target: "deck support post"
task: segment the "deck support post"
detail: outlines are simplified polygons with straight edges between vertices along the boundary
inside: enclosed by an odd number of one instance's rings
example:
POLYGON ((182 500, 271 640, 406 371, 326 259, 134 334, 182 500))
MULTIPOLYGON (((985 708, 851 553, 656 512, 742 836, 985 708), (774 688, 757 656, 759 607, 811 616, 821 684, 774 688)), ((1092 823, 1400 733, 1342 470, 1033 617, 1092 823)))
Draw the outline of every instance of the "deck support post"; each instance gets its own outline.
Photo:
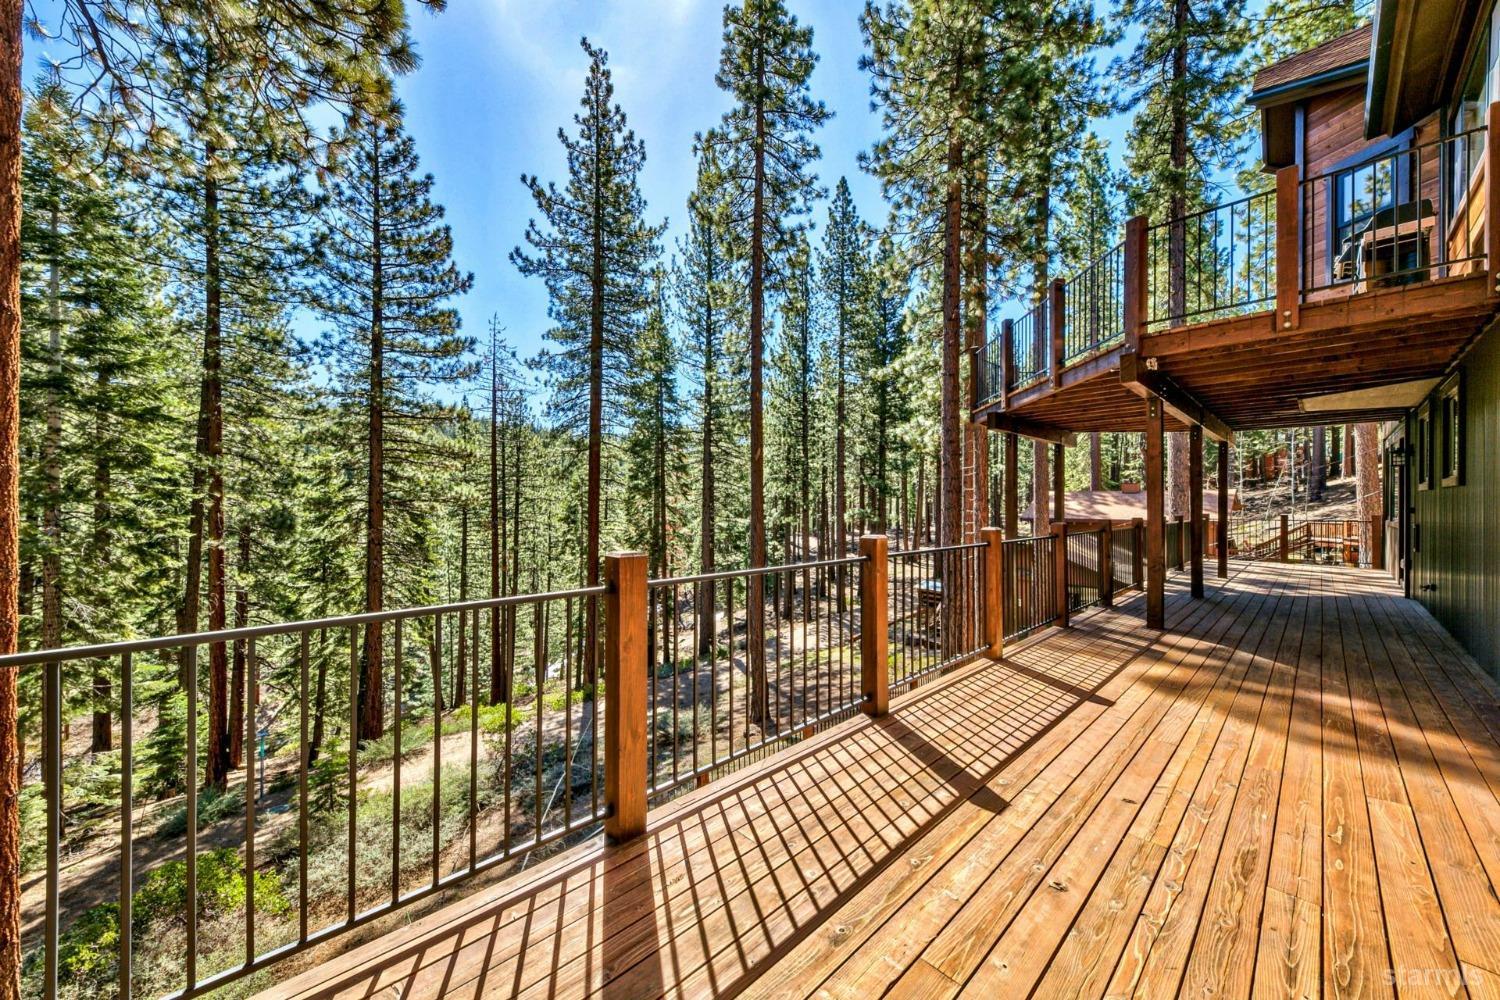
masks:
POLYGON ((1201 425, 1194 424, 1189 427, 1189 523, 1190 527, 1189 550, 1191 593, 1194 598, 1204 598, 1203 564, 1205 543, 1203 509, 1204 472, 1203 467, 1203 431, 1201 425))
POLYGON ((1018 435, 1013 432, 1004 432, 1004 475, 1003 526, 1006 538, 1018 537, 1019 490, 1018 475, 1018 454, 1019 442, 1018 435))
POLYGON ((1053 521, 1065 521, 1065 485, 1064 464, 1065 458, 1064 447, 1061 443, 1053 445, 1052 454, 1053 521))
POLYGON ((988 526, 981 529, 981 539, 984 543, 982 570, 982 609, 984 628, 984 639, 988 647, 985 655, 998 661, 1003 655, 1003 613, 1004 609, 1003 532, 998 526, 988 526))
POLYGON ((1370 531, 1371 549, 1369 560, 1370 568, 1375 569, 1384 568, 1384 516, 1380 514, 1371 515, 1370 531))
POLYGON ((1280 515, 1279 523, 1278 556, 1280 562, 1285 563, 1289 561, 1289 516, 1284 513, 1280 515))
POLYGON ((1216 535, 1217 557, 1217 576, 1222 579, 1227 578, 1228 558, 1229 484, 1229 457, 1230 445, 1226 442, 1218 442, 1218 481, 1216 535))
POLYGON ((1112 607, 1114 594, 1113 545, 1113 521, 1105 520, 1098 534, 1100 549, 1099 559, 1100 587, 1101 604, 1105 607, 1112 607))
POLYGON ((1127 352, 1138 353, 1142 335, 1146 326, 1148 274, 1147 250, 1148 226, 1145 216, 1132 216, 1126 221, 1123 250, 1123 276, 1122 305, 1124 348, 1127 352))
POLYGON ((889 696, 888 635, 888 540, 886 535, 865 535, 860 538, 859 551, 864 561, 860 568, 861 621, 860 646, 863 700, 862 709, 868 716, 883 716, 888 712, 889 696))
POLYGON ((608 696, 605 700, 605 833, 614 842, 626 841, 644 833, 646 827, 648 770, 646 757, 647 699, 647 555, 639 552, 612 553, 605 557, 605 683, 608 696))
POLYGON ((1299 167, 1291 164, 1276 171, 1276 227, 1275 250, 1276 288, 1276 313, 1275 328, 1279 330, 1293 330, 1300 324, 1300 250, 1299 167))
POLYGON ((1186 527, 1184 515, 1178 514, 1173 517, 1178 530, 1175 534, 1175 541, 1171 555, 1173 569, 1179 571, 1185 568, 1186 562, 1186 527))
POLYGON ((1152 393, 1146 397, 1145 467, 1147 511, 1145 527, 1146 600, 1146 623, 1148 628, 1164 629, 1164 584, 1166 565, 1165 540, 1165 474, 1163 449, 1164 411, 1161 399, 1152 393))
POLYGON ((1491 102, 1486 108, 1485 182, 1485 237, 1486 265, 1490 274, 1489 290, 1492 295, 1500 293, 1500 240, 1500 141, 1493 137, 1500 137, 1500 102, 1491 102))
POLYGON ((1054 540, 1054 589, 1056 605, 1055 625, 1065 629, 1069 624, 1068 587, 1068 526, 1066 521, 1058 520, 1051 525, 1051 530, 1054 540))

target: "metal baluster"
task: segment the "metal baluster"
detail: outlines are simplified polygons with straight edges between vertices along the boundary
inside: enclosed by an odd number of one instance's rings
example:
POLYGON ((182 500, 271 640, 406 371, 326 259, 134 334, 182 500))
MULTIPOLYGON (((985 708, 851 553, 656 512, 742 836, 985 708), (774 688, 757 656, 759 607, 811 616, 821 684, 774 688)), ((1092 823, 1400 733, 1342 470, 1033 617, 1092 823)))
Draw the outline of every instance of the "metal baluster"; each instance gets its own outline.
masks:
POLYGON ((121 658, 121 792, 119 894, 119 921, 120 949, 118 961, 119 998, 129 1000, 132 994, 132 955, 133 933, 132 921, 133 883, 133 699, 132 655, 127 651, 121 658))
POLYGON ((401 880, 401 800, 402 780, 401 769, 403 750, 402 724, 404 711, 403 654, 403 620, 398 618, 394 621, 393 648, 394 655, 393 666, 394 714, 393 733, 392 836, 391 899, 393 906, 399 901, 401 880))
POLYGON ((542 776, 544 757, 543 751, 545 666, 540 643, 540 613, 542 601, 533 602, 533 673, 535 692, 535 710, 534 801, 534 812, 533 843, 540 843, 543 828, 545 804, 543 799, 542 776))
POLYGON ((357 836, 356 804, 357 760, 359 741, 359 690, 360 686, 358 644, 358 631, 356 626, 349 627, 350 656, 350 683, 349 726, 347 744, 347 849, 346 922, 352 924, 355 920, 357 904, 356 870, 357 836))
POLYGON ((431 850, 432 884, 435 888, 440 881, 441 801, 441 770, 442 716, 441 712, 442 614, 433 614, 433 633, 430 655, 430 665, 433 683, 433 748, 431 814, 431 850))
POLYGON ((308 818, 308 772, 311 749, 309 745, 309 653, 310 637, 308 632, 302 631, 300 638, 299 677, 299 732, 300 742, 298 758, 298 874, 299 925, 298 942, 305 944, 308 937, 308 874, 307 869, 309 825, 308 818))
MULTIPOLYGON (((185 978, 187 991, 191 991, 197 984, 197 837, 198 815, 197 780, 197 646, 189 646, 184 651, 184 667, 186 690, 185 800, 187 809, 186 879, 185 978)), ((47 977, 52 989, 48 996, 55 996, 55 969, 54 974, 47 977)), ((49 848, 55 848, 56 838, 49 835, 49 848)), ((56 949, 49 945, 48 956, 52 955, 56 949)), ((49 912, 55 912, 55 908, 49 906, 49 912)))
POLYGON ((246 966, 252 964, 256 956, 255 937, 255 835, 256 791, 254 783, 254 764, 257 745, 257 730, 256 719, 258 678, 256 664, 256 640, 251 636, 245 640, 245 728, 242 758, 244 763, 245 839, 244 880, 246 952, 246 966))
MULTIPOLYGON (((479 765, 478 720, 479 709, 478 686, 478 671, 480 632, 480 610, 476 607, 472 612, 470 630, 470 664, 459 663, 458 670, 463 671, 467 665, 471 675, 469 712, 470 732, 469 805, 468 825, 469 845, 469 869, 471 873, 476 869, 477 861, 478 769, 479 765)), ((463 629, 463 614, 459 613, 459 628, 463 629)))

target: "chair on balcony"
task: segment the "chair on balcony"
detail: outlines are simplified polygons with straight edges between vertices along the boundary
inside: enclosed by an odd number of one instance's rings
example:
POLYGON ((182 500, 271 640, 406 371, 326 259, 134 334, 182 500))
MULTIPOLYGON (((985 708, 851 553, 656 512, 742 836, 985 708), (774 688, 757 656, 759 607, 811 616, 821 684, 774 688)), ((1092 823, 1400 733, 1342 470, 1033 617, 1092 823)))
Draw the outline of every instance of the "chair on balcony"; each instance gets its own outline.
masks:
POLYGON ((1424 198, 1381 209, 1372 215, 1366 224, 1353 232, 1344 243, 1334 261, 1335 280, 1354 280, 1356 293, 1372 288, 1423 282, 1427 280, 1431 256, 1431 237, 1436 221, 1431 200, 1424 198))

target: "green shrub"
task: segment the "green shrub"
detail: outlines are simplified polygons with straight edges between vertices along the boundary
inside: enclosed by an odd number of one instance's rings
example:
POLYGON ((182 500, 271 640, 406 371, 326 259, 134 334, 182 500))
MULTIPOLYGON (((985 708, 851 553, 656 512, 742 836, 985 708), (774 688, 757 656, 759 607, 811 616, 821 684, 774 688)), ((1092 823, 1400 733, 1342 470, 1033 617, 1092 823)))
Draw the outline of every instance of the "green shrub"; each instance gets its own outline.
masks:
MULTIPOLYGON (((200 830, 223 820, 244 815, 243 786, 221 792, 211 788, 200 789, 198 800, 198 826, 200 830)), ((165 837, 178 837, 184 835, 187 829, 187 812, 185 803, 173 809, 162 818, 157 829, 159 835, 165 837)))
MULTIPOLYGON (((245 895, 245 883, 242 859, 234 848, 222 848, 199 853, 197 869, 198 909, 200 918, 243 909, 245 895)), ((187 908, 186 861, 172 861, 161 864, 151 871, 133 898, 133 926, 139 934, 155 922, 184 921, 187 908)), ((254 903, 258 913, 277 915, 287 912, 290 907, 278 875, 272 872, 256 871, 254 903)))
POLYGON ((117 974, 120 935, 118 903, 105 903, 86 909, 58 939, 58 977, 60 981, 85 989, 102 988, 112 983, 117 974))

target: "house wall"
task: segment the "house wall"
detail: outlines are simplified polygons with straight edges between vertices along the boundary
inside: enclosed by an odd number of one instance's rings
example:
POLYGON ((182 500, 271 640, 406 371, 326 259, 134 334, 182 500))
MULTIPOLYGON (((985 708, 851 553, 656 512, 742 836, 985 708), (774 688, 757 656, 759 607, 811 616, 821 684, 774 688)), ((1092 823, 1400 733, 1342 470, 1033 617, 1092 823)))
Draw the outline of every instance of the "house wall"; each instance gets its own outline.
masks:
POLYGON ((1416 430, 1417 410, 1407 416, 1408 464, 1426 460, 1433 464, 1432 485, 1426 489, 1417 488, 1415 468, 1410 469, 1413 516, 1410 559, 1410 594, 1424 604, 1491 674, 1500 679, 1500 324, 1495 324, 1461 361, 1454 378, 1461 378, 1463 475, 1461 484, 1443 485, 1440 478, 1441 395, 1449 382, 1439 386, 1428 400, 1434 428, 1427 458, 1414 454, 1419 438, 1416 430))

